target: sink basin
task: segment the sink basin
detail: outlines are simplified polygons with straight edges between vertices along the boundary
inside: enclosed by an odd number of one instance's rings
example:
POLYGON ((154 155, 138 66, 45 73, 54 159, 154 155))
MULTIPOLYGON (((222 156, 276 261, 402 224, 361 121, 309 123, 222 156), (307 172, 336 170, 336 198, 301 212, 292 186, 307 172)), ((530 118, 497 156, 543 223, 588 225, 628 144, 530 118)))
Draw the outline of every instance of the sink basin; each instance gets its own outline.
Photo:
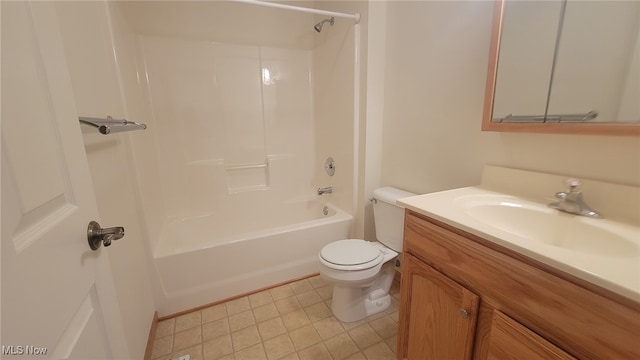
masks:
POLYGON ((550 208, 545 205, 519 198, 506 195, 468 195, 454 199, 454 205, 464 210, 470 217, 484 225, 519 238, 523 241, 541 244, 593 255, 620 258, 640 257, 640 235, 636 228, 604 219, 595 219, 566 213, 550 208))

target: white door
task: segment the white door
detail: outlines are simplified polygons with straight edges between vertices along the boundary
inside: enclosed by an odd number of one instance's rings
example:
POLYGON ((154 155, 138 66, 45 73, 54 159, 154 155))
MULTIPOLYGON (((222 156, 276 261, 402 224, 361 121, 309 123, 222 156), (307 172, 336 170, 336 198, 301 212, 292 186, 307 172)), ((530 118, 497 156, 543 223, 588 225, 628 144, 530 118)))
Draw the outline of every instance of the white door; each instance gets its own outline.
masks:
POLYGON ((2 358, 73 359, 101 359, 128 358, 116 296, 104 247, 97 251, 91 251, 86 238, 87 224, 98 215, 76 111, 56 15, 52 3, 42 2, 34 3, 1 1, 1 135, 2 143, 1 204, 1 321, 2 358))

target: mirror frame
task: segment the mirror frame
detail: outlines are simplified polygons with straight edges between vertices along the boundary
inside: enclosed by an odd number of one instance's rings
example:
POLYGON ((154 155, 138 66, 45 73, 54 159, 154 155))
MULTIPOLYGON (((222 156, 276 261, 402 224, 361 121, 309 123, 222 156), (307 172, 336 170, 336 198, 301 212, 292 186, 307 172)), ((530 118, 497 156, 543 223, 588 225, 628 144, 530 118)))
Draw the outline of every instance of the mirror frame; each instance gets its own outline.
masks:
POLYGON ((490 42, 489 59, 485 92, 482 126, 482 131, 534 133, 576 134, 591 135, 639 136, 640 136, 640 124, 610 123, 496 123, 492 122, 493 106, 497 74, 498 58, 500 47, 500 40, 502 28, 502 20, 504 13, 504 7, 506 0, 494 0, 493 23, 490 42))

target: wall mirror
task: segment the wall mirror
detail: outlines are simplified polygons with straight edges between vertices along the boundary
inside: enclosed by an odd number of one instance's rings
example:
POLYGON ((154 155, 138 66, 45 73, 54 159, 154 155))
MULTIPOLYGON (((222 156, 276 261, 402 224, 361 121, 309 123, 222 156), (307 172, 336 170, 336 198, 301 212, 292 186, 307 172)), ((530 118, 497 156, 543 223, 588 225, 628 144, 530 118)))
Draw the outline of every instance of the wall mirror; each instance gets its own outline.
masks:
POLYGON ((482 129, 488 131, 619 135, 640 136, 640 1, 591 1, 569 0, 545 1, 521 1, 501 0, 495 2, 493 25, 482 129))

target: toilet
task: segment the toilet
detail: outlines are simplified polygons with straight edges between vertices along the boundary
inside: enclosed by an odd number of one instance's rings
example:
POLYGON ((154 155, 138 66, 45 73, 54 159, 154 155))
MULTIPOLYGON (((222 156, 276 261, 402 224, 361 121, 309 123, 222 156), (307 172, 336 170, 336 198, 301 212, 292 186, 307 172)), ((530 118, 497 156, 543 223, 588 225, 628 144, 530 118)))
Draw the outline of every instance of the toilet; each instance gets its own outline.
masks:
POLYGON ((385 187, 374 190, 373 195, 374 220, 377 243, 358 239, 348 239, 335 241, 323 247, 319 254, 320 272, 321 278, 334 285, 331 309, 336 318, 344 322, 353 322, 385 310, 390 306, 391 298, 388 293, 395 275, 395 259, 402 250, 404 213, 403 208, 396 205, 396 199, 417 195, 412 193, 391 187, 385 187))

